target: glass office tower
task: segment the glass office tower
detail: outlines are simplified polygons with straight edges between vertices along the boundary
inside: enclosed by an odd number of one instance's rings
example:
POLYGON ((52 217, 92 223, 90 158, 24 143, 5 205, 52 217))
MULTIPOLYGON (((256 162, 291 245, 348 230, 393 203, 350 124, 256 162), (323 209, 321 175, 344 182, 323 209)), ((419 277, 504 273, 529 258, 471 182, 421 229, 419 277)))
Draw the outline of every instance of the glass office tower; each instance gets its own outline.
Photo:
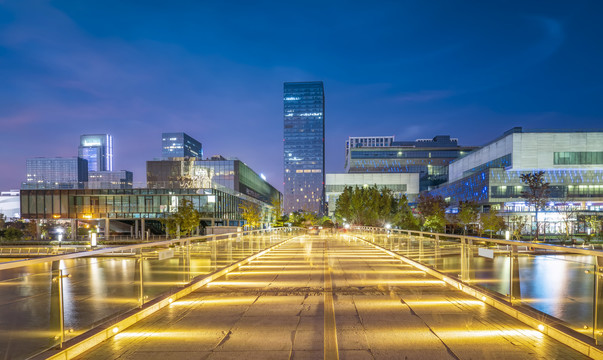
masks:
POLYGON ((113 171, 113 139, 111 135, 105 134, 86 134, 80 136, 80 144, 78 148, 78 155, 79 157, 88 161, 88 172, 99 171, 113 171))
POLYGON ((325 124, 324 120, 325 104, 323 81, 314 82, 284 82, 284 209, 287 214, 299 210, 315 212, 323 216, 325 207, 325 163, 324 159, 325 143, 325 124))
POLYGON ((162 158, 187 157, 193 157, 201 159, 203 156, 202 143, 183 132, 177 133, 162 133, 162 158))

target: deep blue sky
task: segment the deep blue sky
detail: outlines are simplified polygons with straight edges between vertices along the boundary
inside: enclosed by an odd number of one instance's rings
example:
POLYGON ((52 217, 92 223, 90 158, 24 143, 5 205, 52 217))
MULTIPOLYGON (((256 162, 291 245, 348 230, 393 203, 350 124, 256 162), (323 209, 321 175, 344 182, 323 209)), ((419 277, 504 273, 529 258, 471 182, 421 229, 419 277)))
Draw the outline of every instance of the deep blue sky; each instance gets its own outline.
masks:
POLYGON ((326 96, 327 172, 343 171, 345 139, 349 136, 394 135, 403 141, 449 133, 467 145, 481 145, 515 125, 530 128, 603 128, 603 1, 447 1, 239 1, 77 1, 0 0, 0 189, 18 188, 25 177, 25 160, 32 156, 76 156, 80 133, 111 133, 115 142, 115 168, 133 170, 136 181, 145 181, 145 161, 160 156, 161 132, 184 131, 203 142, 205 155, 236 156, 267 177, 272 184, 282 190, 282 82, 324 80, 326 96))

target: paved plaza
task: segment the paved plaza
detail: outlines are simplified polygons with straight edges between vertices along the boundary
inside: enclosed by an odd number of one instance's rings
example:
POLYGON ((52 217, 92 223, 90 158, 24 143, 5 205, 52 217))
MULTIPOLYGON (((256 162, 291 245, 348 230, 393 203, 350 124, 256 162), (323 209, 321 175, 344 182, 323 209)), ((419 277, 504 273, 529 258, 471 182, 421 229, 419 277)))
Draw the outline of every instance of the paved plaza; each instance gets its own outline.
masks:
POLYGON ((586 357, 476 299, 471 297, 359 240, 341 235, 332 237, 310 236, 299 237, 179 300, 82 355, 80 359, 306 359, 338 358, 345 359, 581 359, 586 357))

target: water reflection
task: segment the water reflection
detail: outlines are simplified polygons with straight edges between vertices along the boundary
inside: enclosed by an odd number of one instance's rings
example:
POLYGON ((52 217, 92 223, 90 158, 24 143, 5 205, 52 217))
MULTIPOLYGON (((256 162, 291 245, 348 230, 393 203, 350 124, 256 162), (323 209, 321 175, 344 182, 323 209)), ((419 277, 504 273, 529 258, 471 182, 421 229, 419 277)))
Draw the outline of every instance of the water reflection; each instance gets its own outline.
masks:
POLYGON ((49 262, 0 271, 0 358, 26 358, 55 345, 59 338, 57 275, 59 269, 70 276, 62 280, 66 340, 82 333, 106 320, 138 307, 141 300, 147 301, 169 291, 173 291, 185 285, 194 277, 211 273, 284 239, 282 235, 264 236, 254 235, 173 247, 174 256, 160 261, 156 249, 145 249, 142 254, 125 256, 68 259, 57 262, 49 262))
MULTIPOLYGON (((593 256, 573 255, 537 255, 523 253, 518 256, 521 302, 537 310, 562 320, 575 330, 592 336, 594 280, 594 260, 593 256)), ((396 236, 383 237, 375 239, 377 244, 396 251, 401 254, 431 266, 452 277, 461 277, 461 244, 443 240, 439 242, 440 247, 435 247, 435 239, 422 239, 418 237, 396 236)), ((511 273, 511 265, 509 253, 505 251, 497 252, 493 259, 478 256, 477 246, 473 246, 468 254, 468 282, 506 296, 510 295, 511 273)))

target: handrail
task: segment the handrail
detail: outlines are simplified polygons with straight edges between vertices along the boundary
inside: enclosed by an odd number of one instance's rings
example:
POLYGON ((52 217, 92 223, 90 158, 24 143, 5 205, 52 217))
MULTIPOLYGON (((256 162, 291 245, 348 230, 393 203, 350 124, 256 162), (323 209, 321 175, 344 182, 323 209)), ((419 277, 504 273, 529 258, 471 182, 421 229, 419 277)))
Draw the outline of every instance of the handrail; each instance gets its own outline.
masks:
POLYGON ((456 239, 460 240, 465 239, 470 240, 485 241, 500 244, 514 246, 527 246, 536 249, 544 249, 556 251, 561 251, 575 254, 597 256, 603 257, 603 250, 585 249, 581 249, 563 246, 522 241, 485 238, 473 236, 450 234, 426 232, 423 231, 411 230, 389 229, 377 227, 357 226, 353 228, 355 229, 374 231, 375 230, 387 232, 404 234, 405 233, 410 236, 414 235, 423 236, 427 235, 456 239))
POLYGON ((249 235, 255 233, 263 233, 275 231, 290 231, 300 229, 296 227, 281 227, 279 228, 252 230, 238 232, 219 234, 215 234, 182 238, 178 238, 169 240, 154 242, 148 242, 139 244, 114 247, 58 255, 29 259, 0 263, 0 270, 4 270, 48 262, 62 260, 84 257, 88 257, 118 251, 133 250, 143 248, 152 247, 167 246, 177 244, 184 244, 188 242, 206 240, 219 240, 215 237, 222 236, 243 235, 249 235))

